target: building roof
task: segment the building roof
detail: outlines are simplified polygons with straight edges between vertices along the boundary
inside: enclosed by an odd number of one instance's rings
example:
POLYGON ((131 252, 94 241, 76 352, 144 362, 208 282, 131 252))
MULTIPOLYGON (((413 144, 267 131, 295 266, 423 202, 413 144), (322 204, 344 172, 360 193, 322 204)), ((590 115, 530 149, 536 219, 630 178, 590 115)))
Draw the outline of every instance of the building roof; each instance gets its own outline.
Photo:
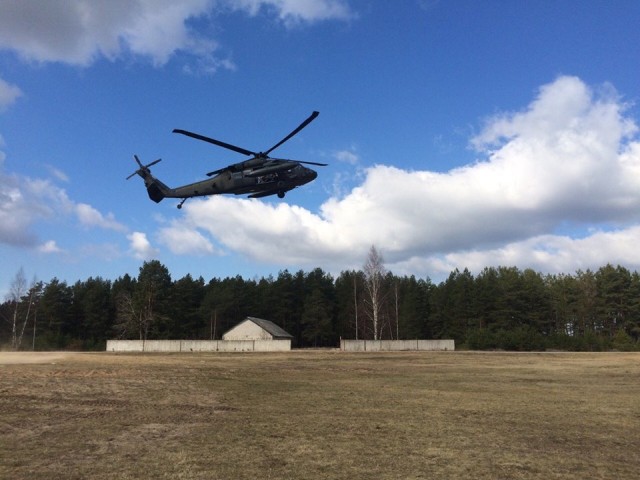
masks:
POLYGON ((251 321, 266 331, 274 337, 281 337, 292 338, 294 337, 280 327, 274 323, 268 320, 248 316, 245 320, 249 320, 251 321))

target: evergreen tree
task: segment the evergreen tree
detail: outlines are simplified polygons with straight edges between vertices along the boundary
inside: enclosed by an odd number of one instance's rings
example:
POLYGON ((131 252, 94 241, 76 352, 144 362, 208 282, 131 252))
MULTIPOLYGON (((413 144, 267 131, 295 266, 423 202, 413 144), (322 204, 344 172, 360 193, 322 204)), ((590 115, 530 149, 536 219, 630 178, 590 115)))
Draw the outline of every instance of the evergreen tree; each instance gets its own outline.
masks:
POLYGON ((431 338, 435 335, 431 332, 429 294, 432 286, 430 280, 417 280, 414 276, 397 279, 399 294, 398 302, 399 302, 398 312, 399 318, 399 339, 418 339, 431 338))
POLYGON ((194 280, 190 273, 178 280, 174 281, 171 287, 169 311, 170 324, 169 325, 169 338, 202 338, 205 334, 206 323, 202 313, 201 306, 203 302, 205 290, 203 277, 194 280))
POLYGON ((294 325, 297 323, 295 319, 298 312, 299 298, 299 294, 296 290, 296 283, 292 274, 287 269, 279 272, 278 276, 273 283, 272 288, 271 295, 268 300, 270 304, 271 312, 271 317, 267 319, 272 321, 294 336, 294 325))
POLYGON ((336 297, 336 318, 335 329, 336 335, 340 338, 353 339, 359 339, 364 338, 365 324, 365 319, 363 307, 364 285, 364 277, 363 272, 351 271, 343 271, 334 282, 335 293, 336 297))
POLYGON ((332 327, 332 320, 330 312, 330 304, 321 288, 315 287, 305 300, 301 321, 303 327, 302 338, 310 345, 315 347, 322 346, 326 346, 333 336, 332 327))
POLYGON ((83 282, 77 281, 72 288, 73 296, 74 332, 69 332, 70 336, 81 341, 83 349, 105 349, 105 340, 111 332, 114 315, 111 300, 111 282, 102 279, 91 277, 83 282))
POLYGON ((49 348, 65 348, 72 337, 70 336, 75 332, 72 327, 73 321, 73 292, 66 282, 62 282, 54 277, 44 288, 38 312, 38 329, 42 328, 43 334, 39 336, 42 344, 49 348))
POLYGON ((628 270, 620 266, 614 267, 608 263, 606 266, 600 268, 595 274, 595 278, 598 295, 598 315, 602 333, 610 337, 614 337, 618 329, 623 328, 628 317, 630 308, 632 302, 629 296, 631 284, 631 275, 628 270))

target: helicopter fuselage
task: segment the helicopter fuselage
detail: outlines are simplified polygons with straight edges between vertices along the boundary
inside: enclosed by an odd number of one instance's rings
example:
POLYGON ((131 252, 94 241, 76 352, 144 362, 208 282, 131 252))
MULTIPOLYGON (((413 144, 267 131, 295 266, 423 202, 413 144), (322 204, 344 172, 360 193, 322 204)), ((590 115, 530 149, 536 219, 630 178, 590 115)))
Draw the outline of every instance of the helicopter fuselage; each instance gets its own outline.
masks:
POLYGON ((235 172, 229 170, 222 171, 209 179, 174 188, 170 188, 149 173, 143 177, 150 197, 153 201, 158 202, 165 198, 186 198, 219 194, 232 194, 239 195, 250 194, 248 198, 258 198, 274 194, 283 199, 286 192, 314 180, 317 176, 317 172, 298 163, 286 169, 276 169, 270 172, 268 168, 235 172))

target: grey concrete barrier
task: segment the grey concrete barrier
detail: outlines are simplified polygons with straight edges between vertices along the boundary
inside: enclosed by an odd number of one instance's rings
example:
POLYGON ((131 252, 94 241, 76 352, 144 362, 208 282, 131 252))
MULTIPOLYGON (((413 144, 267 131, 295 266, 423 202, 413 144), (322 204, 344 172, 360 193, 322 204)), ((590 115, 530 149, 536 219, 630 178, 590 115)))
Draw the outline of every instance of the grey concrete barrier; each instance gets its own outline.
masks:
POLYGON ((392 351, 455 351, 455 344, 454 340, 444 339, 446 340, 426 340, 422 339, 408 340, 348 340, 342 339, 340 343, 340 350, 348 352, 369 352, 392 351))
POLYGON ((278 352, 291 350, 291 339, 284 340, 148 340, 144 341, 140 340, 107 340, 106 351, 113 352, 278 352))

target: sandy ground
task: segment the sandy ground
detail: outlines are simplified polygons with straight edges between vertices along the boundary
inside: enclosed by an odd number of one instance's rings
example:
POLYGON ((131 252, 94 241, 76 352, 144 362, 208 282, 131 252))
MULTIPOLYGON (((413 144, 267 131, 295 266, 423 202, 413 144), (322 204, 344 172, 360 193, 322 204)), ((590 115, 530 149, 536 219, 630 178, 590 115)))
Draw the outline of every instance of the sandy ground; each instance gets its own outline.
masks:
POLYGON ((6 352, 0 351, 0 365, 19 364, 47 364, 54 363, 70 355, 64 352, 6 352))

